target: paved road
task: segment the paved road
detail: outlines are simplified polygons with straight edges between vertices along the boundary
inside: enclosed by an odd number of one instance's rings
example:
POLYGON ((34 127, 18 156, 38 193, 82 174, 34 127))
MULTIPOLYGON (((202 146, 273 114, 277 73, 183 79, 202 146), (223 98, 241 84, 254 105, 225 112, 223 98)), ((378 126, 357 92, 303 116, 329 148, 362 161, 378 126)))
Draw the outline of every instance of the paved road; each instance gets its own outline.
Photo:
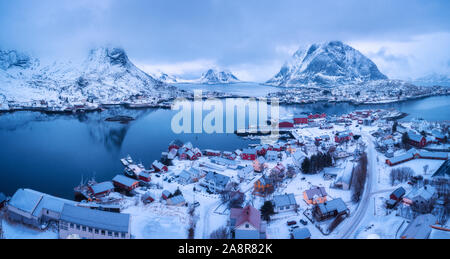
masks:
POLYGON ((370 197, 372 196, 372 192, 373 184, 376 178, 376 163, 377 165, 376 153, 372 139, 367 133, 362 133, 363 137, 368 145, 368 149, 367 153, 368 159, 368 167, 366 185, 362 198, 356 209, 348 220, 344 226, 344 228, 340 230, 339 238, 344 239, 354 238, 352 235, 358 227, 366 214, 369 207, 370 201, 370 197))

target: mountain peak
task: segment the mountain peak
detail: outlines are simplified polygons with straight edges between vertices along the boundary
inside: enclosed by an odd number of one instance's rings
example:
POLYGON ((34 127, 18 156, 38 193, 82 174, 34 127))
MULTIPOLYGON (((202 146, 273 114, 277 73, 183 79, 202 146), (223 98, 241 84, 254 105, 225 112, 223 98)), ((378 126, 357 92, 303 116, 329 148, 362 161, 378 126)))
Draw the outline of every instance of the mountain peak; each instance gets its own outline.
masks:
POLYGON ((366 81, 388 79, 385 75, 380 72, 375 64, 357 50, 346 44, 340 41, 329 41, 321 43, 315 43, 310 45, 295 52, 291 59, 281 68, 280 72, 266 83, 278 86, 293 86, 310 85, 325 86, 350 83, 360 83, 366 81))
POLYGON ((112 65, 117 65, 126 67, 127 66, 131 63, 124 49, 117 47, 98 47, 100 48, 95 48, 90 50, 88 60, 91 61, 101 61, 110 63, 112 65))
POLYGON ((240 80, 234 75, 229 71, 225 70, 223 71, 219 71, 215 69, 211 68, 212 69, 208 69, 205 73, 203 73, 199 81, 203 84, 227 84, 239 82, 240 80))

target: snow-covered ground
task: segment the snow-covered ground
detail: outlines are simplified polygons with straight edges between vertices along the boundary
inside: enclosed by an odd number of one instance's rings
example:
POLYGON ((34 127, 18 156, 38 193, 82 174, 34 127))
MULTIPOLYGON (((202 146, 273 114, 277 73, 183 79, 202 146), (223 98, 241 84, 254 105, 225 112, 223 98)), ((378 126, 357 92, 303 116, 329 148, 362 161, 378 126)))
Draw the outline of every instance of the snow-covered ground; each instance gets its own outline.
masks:
POLYGON ((3 234, 5 239, 57 239, 58 237, 58 233, 54 231, 50 230, 41 231, 39 230, 30 228, 21 224, 13 223, 11 223, 3 219, 2 224, 3 230, 3 234))

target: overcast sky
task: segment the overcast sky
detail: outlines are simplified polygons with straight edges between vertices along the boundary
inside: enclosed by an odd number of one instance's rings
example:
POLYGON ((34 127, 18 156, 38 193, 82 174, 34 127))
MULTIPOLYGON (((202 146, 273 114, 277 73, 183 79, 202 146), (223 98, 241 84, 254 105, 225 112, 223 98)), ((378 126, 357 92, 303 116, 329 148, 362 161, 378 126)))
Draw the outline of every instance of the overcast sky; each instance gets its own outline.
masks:
POLYGON ((47 59, 60 58, 82 59, 90 48, 104 45, 124 47, 133 62, 148 72, 161 71, 186 77, 198 76, 209 67, 228 69, 244 80, 265 81, 274 75, 280 67, 300 46, 310 43, 332 40, 340 40, 356 48, 373 60, 385 74, 392 78, 406 79, 422 76, 433 72, 450 74, 450 1, 425 0, 421 1, 407 0, 384 1, 340 0, 305 1, 293 0, 266 1, 262 0, 96 0, 0 0, 0 49, 19 49, 47 59))

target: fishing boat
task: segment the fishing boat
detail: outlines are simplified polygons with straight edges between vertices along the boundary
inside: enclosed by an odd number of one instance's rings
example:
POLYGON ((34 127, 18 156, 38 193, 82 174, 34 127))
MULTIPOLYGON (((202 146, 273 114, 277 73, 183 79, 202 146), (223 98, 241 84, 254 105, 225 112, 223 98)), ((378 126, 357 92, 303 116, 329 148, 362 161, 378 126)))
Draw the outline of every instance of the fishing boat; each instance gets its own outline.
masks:
POLYGON ((127 167, 132 164, 134 163, 134 162, 129 154, 127 157, 120 159, 121 163, 126 167, 127 167))

